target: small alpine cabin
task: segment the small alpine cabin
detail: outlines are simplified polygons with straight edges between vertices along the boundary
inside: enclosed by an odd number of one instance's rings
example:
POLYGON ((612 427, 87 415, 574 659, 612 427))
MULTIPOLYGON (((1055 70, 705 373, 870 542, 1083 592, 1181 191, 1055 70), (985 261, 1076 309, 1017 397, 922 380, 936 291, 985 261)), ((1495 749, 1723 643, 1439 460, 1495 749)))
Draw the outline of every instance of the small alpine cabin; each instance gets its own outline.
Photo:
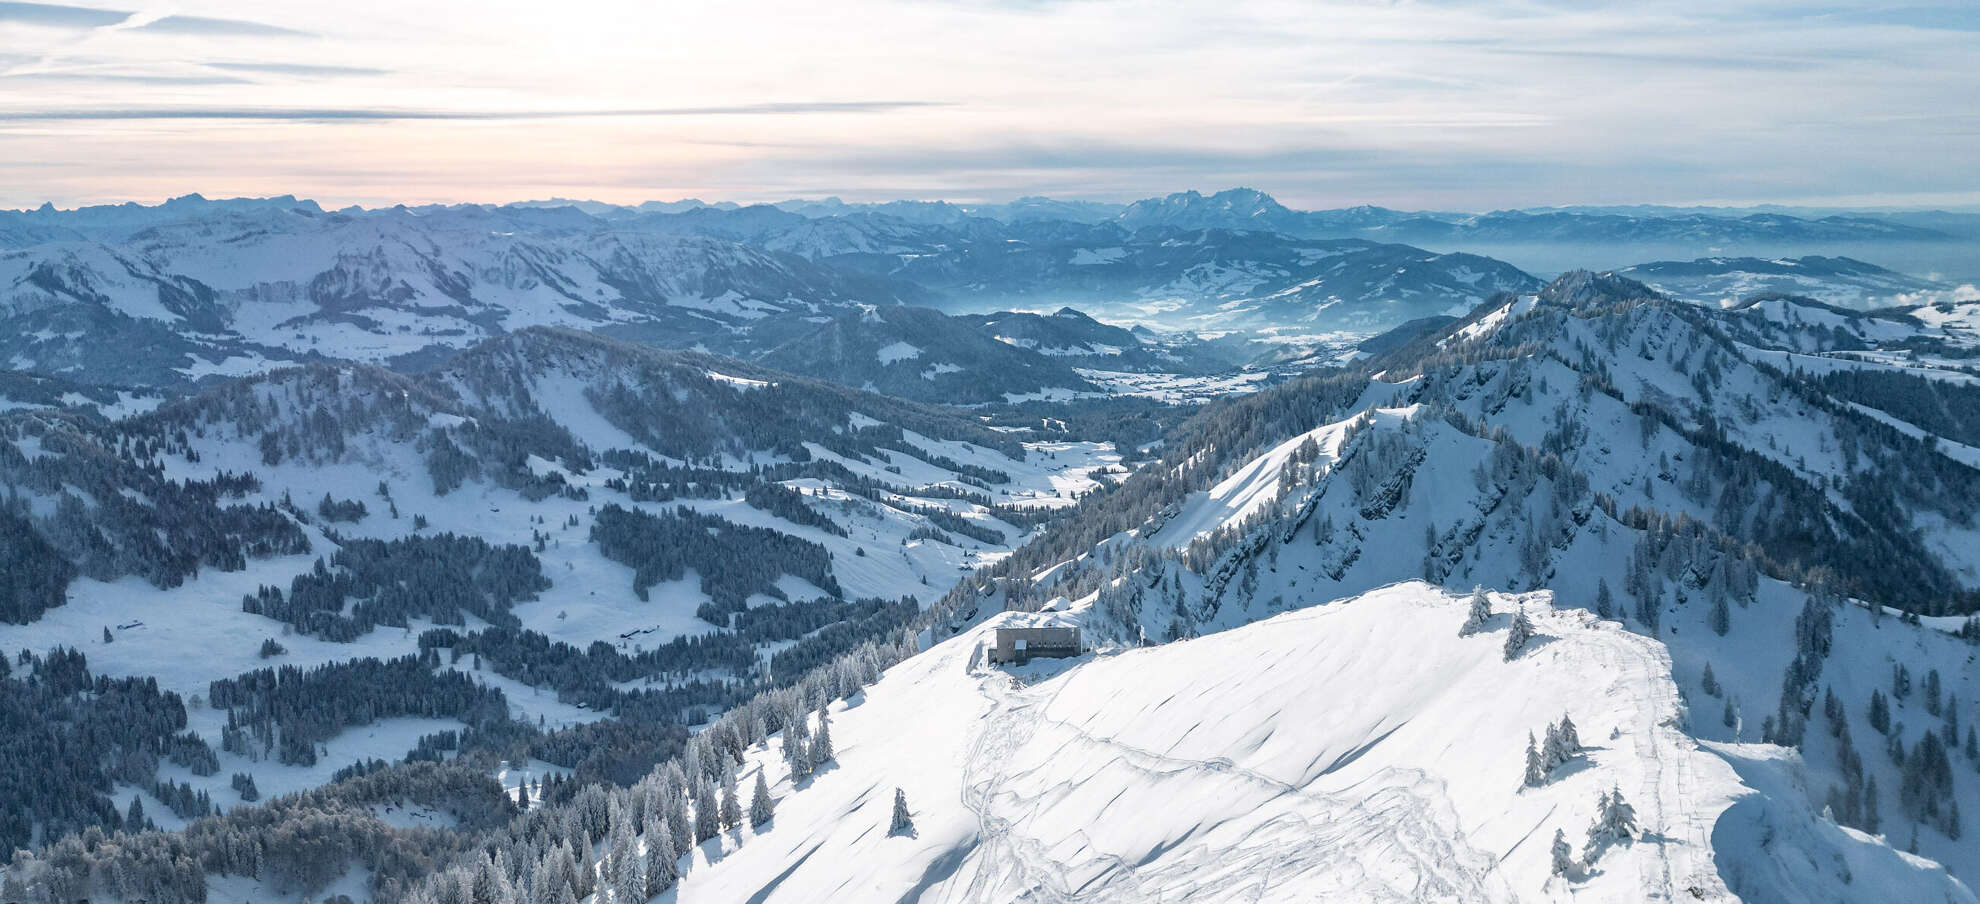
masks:
POLYGON ((1023 627, 1000 627, 995 630, 994 645, 987 653, 990 664, 1022 664, 1035 657, 1052 657, 1061 658, 1078 656, 1082 651, 1079 627, 1071 626, 1027 626, 1023 627))

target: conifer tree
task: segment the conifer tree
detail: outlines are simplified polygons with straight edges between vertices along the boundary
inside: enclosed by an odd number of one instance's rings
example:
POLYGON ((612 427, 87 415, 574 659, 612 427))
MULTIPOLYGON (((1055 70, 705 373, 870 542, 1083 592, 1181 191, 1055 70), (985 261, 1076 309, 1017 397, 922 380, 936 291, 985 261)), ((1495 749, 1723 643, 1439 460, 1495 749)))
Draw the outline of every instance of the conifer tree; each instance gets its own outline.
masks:
POLYGON ((911 814, 906 803, 904 791, 897 787, 893 807, 889 832, 893 835, 912 834, 914 830, 911 814))
POLYGON ((720 802, 720 821, 724 828, 733 829, 741 826, 742 816, 735 774, 732 770, 725 769, 720 802))
POLYGON ((716 837, 720 831, 719 806, 715 789, 705 776, 697 781, 693 802, 695 843, 699 844, 716 837))
POLYGON ((1543 769, 1549 772, 1568 759, 1559 730, 1558 725, 1550 724, 1547 728, 1546 733, 1541 745, 1541 760, 1543 769))
POLYGON ((784 730, 783 753, 794 784, 810 772, 811 759, 805 725, 805 716, 801 712, 788 722, 784 730))
POLYGON ((630 828, 630 820, 622 819, 616 822, 613 832, 610 852, 607 862, 613 904, 639 904, 647 900, 644 865, 630 828))
POLYGON ((1510 661, 1518 656, 1534 633, 1533 625, 1521 606, 1516 613, 1508 633, 1504 647, 1504 660, 1510 661))
POLYGON ((471 901, 475 904, 496 904, 515 900, 515 892, 504 869, 498 866, 493 858, 485 858, 480 860, 474 871, 471 881, 471 901))
POLYGON ((810 742, 810 762, 815 766, 831 761, 834 757, 833 745, 830 732, 829 704, 820 705, 818 713, 818 727, 810 742))
POLYGON ((1578 730, 1572 721, 1570 716, 1564 713, 1563 717, 1560 723, 1559 731, 1562 749, 1566 757, 1580 756, 1584 749, 1578 735, 1578 730))
POLYGON ((649 898, 660 894, 672 887, 678 880, 678 854, 670 833, 664 824, 650 822, 646 837, 645 864, 646 893, 649 898))
MULTIPOLYGON (((596 889, 596 874, 590 862, 590 847, 587 841, 568 847, 567 854, 567 865, 573 896, 580 899, 591 895, 596 889)), ((579 837, 583 834, 581 828, 576 828, 573 834, 579 837)))
POLYGON ((1545 783, 1546 777, 1546 769, 1533 734, 1529 731, 1529 741, 1526 753, 1526 762, 1522 785, 1529 787, 1537 787, 1545 783))
POLYGON ((750 810, 750 820, 752 827, 762 827, 774 816, 774 807, 763 771, 758 769, 750 810))
POLYGON ((1634 809, 1622 796, 1618 787, 1613 787, 1607 798, 1607 806, 1603 813, 1603 827, 1613 837, 1618 840, 1629 840, 1635 837, 1637 829, 1634 809))
POLYGON ((1556 834, 1551 845, 1552 863, 1552 874, 1558 876, 1567 876, 1573 869, 1572 849, 1565 837, 1564 830, 1557 828, 1556 834))
POLYGON ((1489 598, 1481 586, 1476 586, 1470 598, 1467 617, 1459 631, 1459 636, 1469 636, 1483 629, 1485 623, 1492 614, 1489 598))
POLYGON ((1862 830, 1873 835, 1879 834, 1880 818, 1877 783, 1874 775, 1867 779, 1864 795, 1862 830))
POLYGON ((677 783, 680 777, 676 766, 670 762, 668 770, 662 780, 656 804, 662 818, 664 829, 677 856, 692 847, 692 828, 686 812, 686 807, 681 785, 677 783))
POLYGON ((1609 844, 1634 839, 1636 832, 1635 814, 1633 807, 1625 801, 1618 787, 1612 787, 1611 791, 1601 793, 1598 798, 1596 817, 1587 831, 1587 842, 1585 848, 1585 860, 1592 865, 1603 851, 1609 844))
POLYGON ((697 735, 688 743, 683 756, 682 765, 689 788, 698 788, 700 783, 706 775, 705 751, 705 736, 697 735))
POLYGON ((537 904, 577 904, 578 900, 571 884, 566 877, 559 876, 552 880, 544 880, 540 878, 534 898, 537 904))

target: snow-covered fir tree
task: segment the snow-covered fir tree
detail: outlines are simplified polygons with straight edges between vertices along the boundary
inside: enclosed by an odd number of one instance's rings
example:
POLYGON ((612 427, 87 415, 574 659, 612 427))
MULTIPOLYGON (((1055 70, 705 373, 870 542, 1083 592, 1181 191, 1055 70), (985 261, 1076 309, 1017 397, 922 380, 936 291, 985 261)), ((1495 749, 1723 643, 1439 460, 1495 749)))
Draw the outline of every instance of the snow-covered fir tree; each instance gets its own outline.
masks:
POLYGON ((1564 754, 1564 759, 1580 755, 1585 751, 1579 737, 1577 728, 1568 714, 1564 713, 1559 725, 1558 731, 1562 750, 1564 754))
POLYGON ((646 893, 649 898, 660 894, 673 887, 678 880, 678 852, 664 824, 649 823, 649 831, 645 837, 644 864, 644 875, 646 882, 646 893))
POLYGON ((774 806, 764 774, 758 770, 750 807, 750 826, 759 828, 769 822, 774 814, 774 806))
POLYGON ((1618 787, 1612 787, 1611 791, 1600 793, 1597 804, 1597 814, 1587 832, 1587 841, 1584 859, 1592 864, 1609 845, 1634 839, 1637 831, 1634 807, 1623 798, 1618 787))
POLYGON ((908 807, 903 789, 897 787, 892 810, 889 832, 895 835, 912 833, 914 829, 912 817, 908 807))
POLYGON ((817 729, 810 742, 810 761, 814 767, 830 761, 834 758, 833 744, 830 731, 829 705, 821 705, 817 714, 817 729))
POLYGON ((607 862, 611 891, 611 898, 614 904, 641 904, 648 899, 644 863, 627 821, 620 824, 626 826, 623 830, 615 829, 610 852, 607 862))
POLYGON ((692 825, 688 815, 684 779, 676 764, 669 763, 663 781, 663 795, 662 810, 665 816, 667 830, 677 853, 684 853, 694 845, 692 825))
POLYGON ((704 776, 697 781, 693 802, 695 843, 700 843, 717 837, 721 831, 720 809, 715 786, 704 776))
POLYGON ((729 829, 739 828, 742 821, 742 814, 735 773, 732 769, 725 769, 720 798, 720 820, 723 827, 729 829))
POLYGON ((1545 783, 1547 770, 1541 753, 1533 734, 1529 731, 1529 742, 1527 746, 1525 765, 1522 784, 1527 787, 1537 787, 1545 783))
POLYGON ((1459 636, 1469 636, 1482 630, 1492 613, 1489 597, 1482 587, 1475 587, 1469 599, 1467 616, 1459 631, 1459 636))
POLYGON ((811 758, 806 728, 806 717, 801 709, 794 717, 788 720, 784 732, 782 747, 783 756, 794 783, 811 772, 811 758))
POLYGON ((1544 769, 1550 773, 1556 767, 1571 757, 1566 751, 1558 725, 1550 724, 1547 728, 1541 747, 1541 760, 1544 769))
POLYGON ((1522 604, 1516 612, 1505 641, 1503 653, 1505 661, 1510 661, 1519 655, 1534 633, 1533 624, 1526 614, 1522 604))

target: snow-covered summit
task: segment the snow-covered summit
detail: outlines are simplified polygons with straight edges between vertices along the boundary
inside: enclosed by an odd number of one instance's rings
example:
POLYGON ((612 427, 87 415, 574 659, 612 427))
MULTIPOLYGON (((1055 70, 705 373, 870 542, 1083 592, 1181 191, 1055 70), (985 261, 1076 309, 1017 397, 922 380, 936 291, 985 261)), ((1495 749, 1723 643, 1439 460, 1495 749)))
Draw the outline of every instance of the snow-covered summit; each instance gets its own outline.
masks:
POLYGON ((1738 831, 1719 827, 1720 816, 1759 798, 1737 771, 1677 728, 1686 715, 1662 645, 1573 609, 1554 611, 1546 593, 1496 598, 1487 631, 1461 638, 1466 598, 1410 582, 1189 641, 998 669, 975 655, 990 631, 1014 618, 1001 615, 904 663, 834 716, 837 764, 793 789, 769 750, 743 768, 768 770, 779 801, 774 823, 696 853, 680 889, 680 900, 993 902, 1008 901, 1722 901, 1734 899, 1720 875, 1725 861, 1794 877, 1776 901, 1843 880, 1917 900, 1973 901, 1966 889, 1935 867, 1834 827, 1767 840, 1756 833, 1792 818, 1792 805, 1771 804, 1738 831), (1543 733, 1567 715, 1586 746, 1532 786, 1521 783, 1528 732, 1543 733), (1588 843, 1601 796, 1615 790, 1635 809, 1635 835, 1588 843), (1523 607, 1539 632, 1524 653, 1507 661, 1500 642, 1515 607, 1523 607), (902 788, 913 812, 913 835, 885 833, 893 788, 902 788), (1556 876, 1550 844, 1558 828, 1573 846, 1571 876, 1556 876))

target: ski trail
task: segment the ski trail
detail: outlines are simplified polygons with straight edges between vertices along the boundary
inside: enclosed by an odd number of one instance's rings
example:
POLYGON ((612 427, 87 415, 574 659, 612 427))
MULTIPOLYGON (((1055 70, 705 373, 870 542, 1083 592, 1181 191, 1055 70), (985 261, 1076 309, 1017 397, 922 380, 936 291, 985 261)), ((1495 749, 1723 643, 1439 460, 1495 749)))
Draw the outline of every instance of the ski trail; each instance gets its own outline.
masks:
MULTIPOLYGON (((1495 872, 1497 860, 1468 846, 1444 800, 1441 783, 1417 770, 1388 769, 1368 781, 1371 791, 1327 794, 1298 786, 1217 757, 1203 760, 1176 757, 1096 735, 1075 724, 1044 715, 1052 698, 1018 688, 1004 674, 990 673, 977 686, 993 707, 969 747, 959 797, 977 820, 980 853, 973 877, 954 877, 940 899, 974 904, 1004 901, 1051 902, 1151 901, 1177 899, 1282 900, 1287 893, 1318 901, 1346 894, 1365 901, 1510 901, 1514 897, 1495 872), (1051 732, 1056 756, 1066 756, 1068 747, 1093 748, 1099 755, 1074 755, 1077 762, 1130 769, 1158 782, 1192 774, 1225 784, 1246 785, 1275 812, 1234 830, 1240 838, 1218 838, 1225 824, 1213 823, 1136 864, 1099 851, 1083 831, 1051 844, 1024 835, 1022 825, 1059 785, 1028 798, 1014 785, 1031 776, 1014 764, 1015 755, 1042 730, 1051 732), (1055 852, 1071 847, 1083 855, 1070 861, 1055 852), (1077 889, 1067 883, 1085 877, 1077 889)), ((1247 822, 1243 813, 1226 821, 1247 822)))
POLYGON ((1709 826, 1703 825, 1693 807, 1688 806, 1691 762, 1695 743, 1676 727, 1681 712, 1673 684, 1665 678, 1671 668, 1667 651, 1654 641, 1621 632, 1587 632, 1598 640, 1602 659, 1619 677, 1611 686, 1611 693, 1629 698, 1632 721, 1629 741, 1632 753, 1644 766, 1645 777, 1633 795, 1625 795, 1639 810, 1639 837, 1633 845, 1654 844, 1654 875, 1643 875, 1641 886, 1645 900, 1679 901, 1680 886, 1708 894, 1727 893, 1711 863, 1695 864, 1689 852, 1710 850, 1709 826))

